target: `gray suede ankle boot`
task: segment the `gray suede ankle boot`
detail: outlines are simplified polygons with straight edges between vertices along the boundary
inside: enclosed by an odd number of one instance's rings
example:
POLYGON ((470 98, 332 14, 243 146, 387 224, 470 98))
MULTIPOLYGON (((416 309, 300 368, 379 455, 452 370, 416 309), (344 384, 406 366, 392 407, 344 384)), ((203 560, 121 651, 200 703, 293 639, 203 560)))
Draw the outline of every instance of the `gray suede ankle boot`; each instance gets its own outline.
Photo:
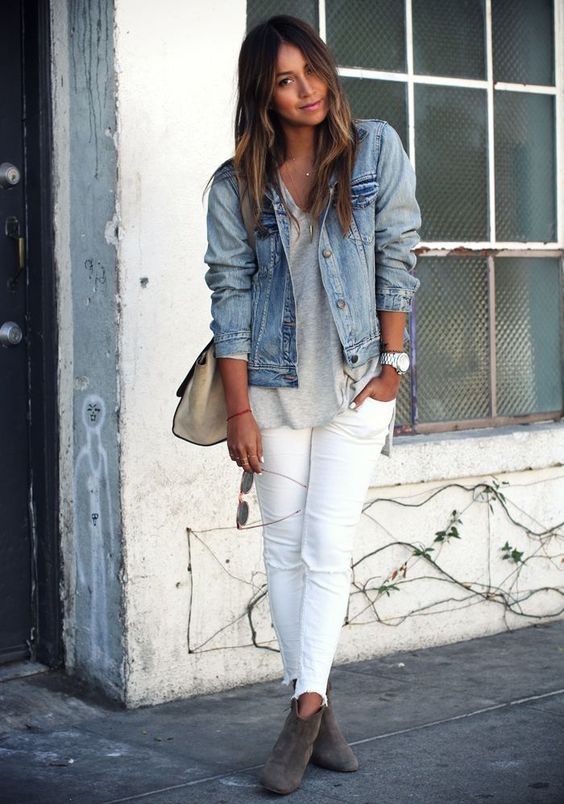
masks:
POLYGON ((267 761, 260 774, 260 782, 268 790, 281 794, 291 793, 299 787, 304 773, 310 759, 314 742, 319 731, 321 721, 325 707, 321 706, 319 710, 305 718, 298 717, 298 699, 292 698, 290 704, 290 710, 280 734, 267 761))
POLYGON ((358 770, 359 764, 355 755, 345 739, 336 720, 332 704, 332 686, 329 678, 326 689, 328 706, 324 709, 320 727, 312 752, 311 761, 318 766, 336 771, 349 772, 358 770))

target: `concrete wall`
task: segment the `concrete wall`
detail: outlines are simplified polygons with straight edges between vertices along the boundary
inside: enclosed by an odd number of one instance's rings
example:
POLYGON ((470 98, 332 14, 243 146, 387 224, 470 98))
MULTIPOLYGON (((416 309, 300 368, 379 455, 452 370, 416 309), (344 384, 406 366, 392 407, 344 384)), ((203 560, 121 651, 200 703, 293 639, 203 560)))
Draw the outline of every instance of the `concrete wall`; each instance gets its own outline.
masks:
MULTIPOLYGON (((244 0, 197 3, 160 0, 157 25, 154 4, 116 0, 114 37, 117 84, 117 138, 112 135, 111 88, 87 80, 86 62, 75 54, 81 83, 56 90, 58 108, 70 107, 73 164, 64 164, 64 146, 59 144, 58 229, 61 344, 61 427, 66 439, 62 499, 66 500, 80 452, 102 442, 114 473, 119 449, 119 478, 108 473, 116 535, 119 529, 121 503, 122 610, 115 602, 106 614, 112 660, 119 661, 121 633, 124 642, 122 696, 130 707, 282 676, 268 609, 260 529, 239 533, 232 527, 240 471, 228 458, 226 447, 199 448, 172 437, 171 428, 176 388, 197 353, 210 337, 209 292, 204 282, 205 220, 202 190, 213 169, 231 153, 236 61, 245 26, 244 0), (92 152, 96 150, 106 194, 79 210, 77 192, 87 179, 93 182, 92 152), (99 439, 84 422, 81 406, 90 393, 104 400, 106 414, 99 439), (94 289, 95 277, 82 266, 91 256, 107 268, 105 288, 94 289), (93 310, 106 335, 102 350, 90 327, 93 310), (114 205, 113 144, 117 142, 118 196, 114 205), (91 154, 83 170, 76 160, 79 141, 91 154), (99 123, 109 135, 91 138, 99 123), (119 283, 114 272, 116 233, 119 283), (119 395, 115 408, 116 355, 119 395)), ((381 456, 359 530, 348 626, 344 627, 336 662, 412 647, 455 641, 563 615, 562 551, 555 534, 536 535, 564 520, 564 427, 559 423, 502 430, 397 439, 392 460, 381 456), (460 511, 459 540, 452 533, 452 510, 460 511), (452 534, 443 544, 433 540, 441 529, 452 534), (516 551, 505 558, 504 543, 516 551)), ((66 564, 69 569, 91 542, 86 493, 75 488, 74 503, 64 504, 62 524, 66 564)), ((73 601, 72 573, 67 569, 64 594, 67 600, 66 641, 71 668, 81 666, 87 615, 73 601)), ((65 41, 74 53, 69 31, 57 49, 56 79, 75 69, 66 63, 65 41)), ((114 590, 120 557, 115 554, 102 565, 114 590)), ((85 36, 97 28, 74 15, 70 23, 85 36)), ((65 121, 59 118, 60 143, 70 138, 65 121)), ((110 43, 101 52, 111 67, 110 43)))
POLYGON ((121 518, 119 484, 119 378, 118 349, 119 287, 116 259, 116 102, 113 39, 114 24, 112 3, 90 4, 88 0, 56 1, 52 5, 54 124, 55 219, 56 271, 59 329, 59 396, 61 431, 61 527, 64 562, 64 639, 67 669, 90 680, 115 698, 123 695, 123 643, 121 518))

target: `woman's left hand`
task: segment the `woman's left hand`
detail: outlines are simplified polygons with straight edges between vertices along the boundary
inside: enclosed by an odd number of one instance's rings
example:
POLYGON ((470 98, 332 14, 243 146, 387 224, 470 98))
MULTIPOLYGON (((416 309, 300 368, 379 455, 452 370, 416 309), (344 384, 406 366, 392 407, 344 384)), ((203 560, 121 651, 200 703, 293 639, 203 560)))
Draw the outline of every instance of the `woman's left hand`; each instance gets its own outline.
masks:
POLYGON ((355 408, 359 408, 366 398, 370 397, 382 401, 389 401, 396 398, 399 388, 401 377, 392 366, 383 366, 381 374, 371 380, 355 398, 353 401, 355 408))

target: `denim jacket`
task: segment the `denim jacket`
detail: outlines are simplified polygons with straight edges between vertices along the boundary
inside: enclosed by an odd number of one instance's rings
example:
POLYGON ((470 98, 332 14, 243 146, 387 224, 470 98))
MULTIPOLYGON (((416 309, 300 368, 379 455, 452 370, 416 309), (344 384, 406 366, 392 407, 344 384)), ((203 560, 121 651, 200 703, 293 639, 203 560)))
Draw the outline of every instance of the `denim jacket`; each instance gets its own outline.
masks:
MULTIPOLYGON (((421 224, 420 210, 415 197, 415 174, 397 131, 385 120, 356 120, 359 142, 351 180, 352 222, 347 234, 343 236, 334 201, 336 177, 330 179, 328 204, 320 217, 319 265, 346 362, 356 368, 380 353, 380 329, 377 311, 410 311, 412 298, 420 283, 411 272, 416 264, 416 255, 411 251, 420 240, 417 230, 421 224)), ((297 386, 299 379, 296 343, 296 308, 288 262, 290 234, 289 221, 281 199, 272 185, 267 188, 260 216, 267 233, 255 229, 255 251, 250 245, 239 202, 239 193, 232 160, 227 160, 217 169, 210 187, 207 216, 208 246, 204 259, 208 267, 204 278, 211 291, 212 330, 217 358, 248 352, 248 384, 272 387, 297 386)))

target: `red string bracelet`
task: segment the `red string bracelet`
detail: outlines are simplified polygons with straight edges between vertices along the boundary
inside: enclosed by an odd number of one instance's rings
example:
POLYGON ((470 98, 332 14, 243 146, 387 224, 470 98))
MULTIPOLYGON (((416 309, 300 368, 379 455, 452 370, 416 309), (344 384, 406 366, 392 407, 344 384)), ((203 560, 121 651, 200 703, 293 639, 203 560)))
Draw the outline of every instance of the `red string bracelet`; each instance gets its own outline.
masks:
POLYGON ((248 408, 232 415, 228 416, 226 420, 228 421, 232 418, 236 416, 238 416, 248 412, 252 412, 252 408, 248 408))

